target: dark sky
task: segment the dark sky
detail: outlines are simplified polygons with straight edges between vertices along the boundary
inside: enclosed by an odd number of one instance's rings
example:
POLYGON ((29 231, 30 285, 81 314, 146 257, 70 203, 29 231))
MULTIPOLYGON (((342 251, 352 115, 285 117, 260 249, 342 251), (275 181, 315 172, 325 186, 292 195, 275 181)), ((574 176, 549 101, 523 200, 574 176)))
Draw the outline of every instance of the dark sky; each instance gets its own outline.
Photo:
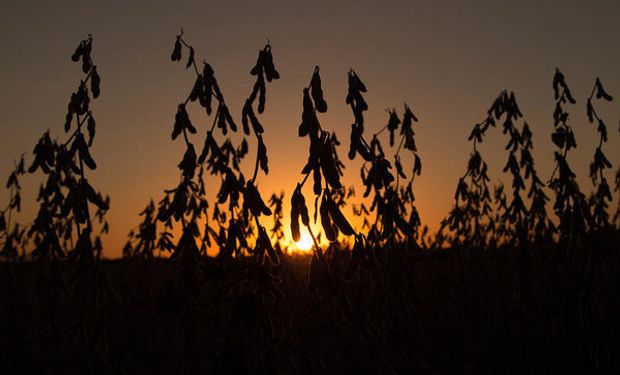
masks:
MULTIPOLYGON (((450 209, 458 177, 465 171, 470 146, 466 139, 474 123, 480 121, 501 89, 515 90, 522 111, 533 130, 536 164, 542 177, 550 177, 554 150, 550 141, 553 105, 552 78, 556 65, 562 69, 579 103, 570 110, 579 149, 570 157, 584 191, 591 191, 587 168, 597 142, 597 131, 585 118, 585 101, 598 75, 611 95, 620 96, 620 3, 616 1, 319 1, 249 1, 143 2, 109 1, 104 2, 22 1, 4 0, 0 6, 0 176, 4 181, 12 168, 13 160, 25 151, 30 163, 32 146, 47 128, 56 139, 66 139, 62 129, 68 99, 81 77, 80 65, 71 63, 70 56, 78 42, 91 32, 94 38, 93 58, 102 77, 102 94, 92 107, 99 128, 92 152, 100 167, 90 174, 89 181, 112 198, 110 235, 104 240, 106 256, 118 256, 127 232, 139 222, 137 214, 150 198, 161 199, 163 189, 175 187, 180 173, 176 167, 185 148, 182 142, 169 140, 177 104, 185 98, 192 86, 195 74, 169 59, 175 35, 183 26, 186 39, 196 47, 198 60, 206 59, 212 65, 236 120, 254 81, 248 72, 268 37, 272 44, 275 63, 282 78, 269 86, 264 121, 271 173, 258 179, 262 194, 280 190, 291 191, 307 158, 307 140, 296 137, 301 111, 301 90, 309 81, 314 65, 320 65, 329 112, 319 117, 324 128, 334 130, 343 143, 339 154, 345 159, 352 116, 345 102, 348 68, 353 67, 368 86, 367 132, 379 129, 387 123, 386 107, 396 107, 402 113, 402 102, 407 102, 420 119, 416 135, 424 171, 415 188, 423 223, 434 229, 450 209)), ((599 107, 611 132, 607 151, 615 169, 620 161, 618 126, 620 107, 617 101, 599 107)), ((480 149, 499 181, 506 156, 501 133, 498 129, 480 149)), ((25 176, 23 224, 33 220, 35 191, 41 176, 25 176)), ((189 112, 199 130, 193 142, 201 147, 209 120, 199 111, 189 112)), ((348 162, 344 181, 359 184, 359 162, 348 162)), ((220 182, 212 178, 207 182, 214 194, 220 182)), ((245 171, 253 169, 253 156, 246 160, 245 171)), ((6 191, 0 192, 0 203, 8 201, 6 191)), ((406 159, 406 170, 411 170, 411 160, 406 159)))

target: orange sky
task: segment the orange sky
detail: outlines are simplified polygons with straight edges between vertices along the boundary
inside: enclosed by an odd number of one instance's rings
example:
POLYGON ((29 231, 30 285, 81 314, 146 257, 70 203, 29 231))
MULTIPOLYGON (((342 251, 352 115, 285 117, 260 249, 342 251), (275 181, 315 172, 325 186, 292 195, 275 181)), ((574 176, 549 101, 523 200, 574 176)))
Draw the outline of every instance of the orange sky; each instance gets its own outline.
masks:
MULTIPOLYGON (((319 64, 329 113, 319 116, 324 129, 335 131, 343 144, 338 154, 346 160, 352 114, 344 102, 349 66, 356 70, 368 87, 367 133, 378 130, 387 123, 386 108, 395 106, 402 113, 402 102, 408 102, 420 120, 415 133, 423 164, 422 175, 414 186, 423 223, 435 228, 450 208, 458 177, 464 172, 470 149, 466 139, 474 123, 480 121, 500 89, 514 90, 522 110, 534 133, 534 155, 540 175, 547 178, 551 172, 553 149, 551 142, 553 99, 551 82, 556 65, 562 68, 579 104, 569 109, 579 148, 570 158, 584 191, 591 190, 587 168, 597 142, 596 129, 585 120, 585 99, 598 75, 609 93, 620 98, 620 25, 616 19, 620 11, 620 2, 504 2, 491 0, 463 2, 420 1, 278 2, 201 1, 176 4, 161 1, 131 2, 112 1, 93 5, 82 2, 30 2, 4 1, 0 7, 0 104, 0 176, 4 181, 12 168, 13 160, 25 151, 30 162, 32 148, 43 131, 50 128, 53 138, 64 139, 62 126, 69 97, 81 78, 79 66, 68 59, 77 43, 89 32, 95 37, 93 57, 102 78, 102 95, 91 106, 99 126, 92 152, 100 167, 88 176, 93 185, 111 196, 110 235, 104 239, 106 257, 119 256, 128 231, 139 222, 137 214, 150 199, 161 199, 163 189, 176 187, 184 143, 169 140, 177 104, 187 96, 195 75, 169 59, 175 35, 182 26, 187 40, 195 46, 198 60, 206 59, 212 66, 235 119, 240 121, 241 105, 250 92, 254 79, 248 74, 267 38, 272 42, 275 65, 283 78, 268 86, 266 112, 261 118, 266 130, 270 175, 258 177, 259 188, 265 198, 273 191, 284 190, 289 198, 307 157, 307 140, 296 136, 301 114, 301 90, 308 83, 314 66, 319 64)), ((618 128, 620 107, 618 99, 598 110, 607 121, 611 136, 606 153, 616 169, 620 159, 618 128)), ((506 157, 499 129, 480 148, 498 180, 506 157)), ((35 191, 41 175, 24 177, 24 211, 18 218, 23 224, 33 220, 35 191)), ((209 120, 195 108, 189 113, 199 130, 192 140, 201 147, 209 120)), ((356 185, 361 196, 358 160, 348 163, 343 182, 356 185)), ((255 144, 252 138, 244 172, 252 170, 255 144)), ((211 197, 219 188, 219 180, 207 179, 211 197)), ((2 190, 0 200, 3 206, 9 196, 2 190)), ((411 159, 405 159, 406 170, 411 170, 411 159)))

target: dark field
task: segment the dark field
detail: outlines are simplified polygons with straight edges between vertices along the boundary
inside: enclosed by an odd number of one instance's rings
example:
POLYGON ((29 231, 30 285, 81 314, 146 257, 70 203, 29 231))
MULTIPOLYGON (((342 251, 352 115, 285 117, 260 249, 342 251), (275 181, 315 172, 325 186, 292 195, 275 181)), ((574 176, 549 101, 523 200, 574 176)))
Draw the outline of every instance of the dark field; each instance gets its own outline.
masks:
POLYGON ((409 250, 399 247, 376 251, 361 267, 358 279, 346 283, 343 277, 350 253, 331 249, 326 255, 330 268, 329 278, 321 279, 312 294, 307 289, 310 256, 282 256, 280 267, 257 266, 241 258, 226 264, 211 258, 194 263, 165 259, 101 261, 93 274, 79 273, 79 265, 58 265, 60 279, 53 280, 50 264, 16 263, 2 265, 0 316, 0 373, 110 373, 145 374, 172 373, 420 373, 424 374, 563 373, 618 373, 620 369, 620 261, 617 232, 591 239, 594 250, 554 247, 507 250, 447 250, 440 252, 409 250))

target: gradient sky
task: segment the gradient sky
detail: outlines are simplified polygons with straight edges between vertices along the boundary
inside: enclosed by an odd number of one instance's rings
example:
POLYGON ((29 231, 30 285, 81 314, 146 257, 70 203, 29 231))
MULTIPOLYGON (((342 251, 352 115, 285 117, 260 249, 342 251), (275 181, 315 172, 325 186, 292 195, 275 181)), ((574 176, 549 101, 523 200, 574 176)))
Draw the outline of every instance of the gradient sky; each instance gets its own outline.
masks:
MULTIPOLYGON (((423 164, 422 176, 416 181, 415 190, 423 223, 435 228, 451 207, 458 178, 465 170, 470 148, 467 137, 474 123, 481 120, 495 97, 502 89, 515 90, 518 102, 534 133, 534 157, 541 177, 548 178, 552 170, 553 149, 550 139, 554 103, 551 82, 556 65, 562 69, 578 103, 569 109, 579 148, 570 158, 584 191, 591 191, 587 168, 597 142, 597 130, 585 120, 585 101, 598 75, 616 101, 600 105, 597 110, 607 121, 611 139, 605 151, 616 169, 620 159, 618 128, 620 113, 620 2, 616 1, 329 1, 182 1, 107 2, 27 1, 4 0, 0 6, 0 174, 3 184, 19 154, 26 152, 28 164, 32 161, 32 147, 47 128, 56 139, 64 139, 63 126, 67 103, 81 76, 80 66, 69 59, 78 42, 91 32, 94 38, 93 57, 102 78, 102 95, 91 105, 99 127, 92 152, 100 168, 87 174, 94 187, 111 196, 110 235, 104 239, 105 256, 119 256, 128 231, 139 223, 137 214, 150 199, 160 200, 163 189, 176 187, 179 174, 177 167, 185 147, 181 141, 171 142, 170 135, 177 104, 186 97, 196 76, 169 58, 177 31, 183 26, 186 40, 196 48, 198 62, 205 58, 212 66, 234 117, 240 122, 241 105, 250 92, 254 79, 248 74, 267 38, 272 42, 275 65, 283 78, 268 86, 266 111, 262 117, 270 162, 270 175, 258 177, 259 187, 265 197, 272 191, 292 191, 307 157, 307 140, 296 137, 301 113, 301 90, 309 81, 314 66, 319 64, 329 112, 319 117, 324 128, 335 132, 344 143, 339 152, 345 160, 352 116, 345 102, 348 67, 353 67, 368 86, 367 133, 381 129, 387 122, 386 108, 395 106, 402 113, 402 102, 408 102, 421 121, 416 126, 416 137, 423 164)), ((498 182, 506 158, 501 131, 497 129, 480 148, 498 182)), ((36 191, 42 175, 24 176, 24 210, 18 221, 28 224, 34 216, 36 191)), ((209 119, 196 110, 189 113, 200 132, 191 139, 201 148, 209 119)), ((359 161, 348 162, 344 182, 359 184, 359 161)), ((244 171, 252 171, 255 150, 253 138, 244 171)), ((213 197, 219 186, 219 179, 208 179, 213 197)), ((0 205, 7 203, 8 193, 0 192, 0 205)), ((411 170, 411 159, 406 158, 406 170, 411 170)))

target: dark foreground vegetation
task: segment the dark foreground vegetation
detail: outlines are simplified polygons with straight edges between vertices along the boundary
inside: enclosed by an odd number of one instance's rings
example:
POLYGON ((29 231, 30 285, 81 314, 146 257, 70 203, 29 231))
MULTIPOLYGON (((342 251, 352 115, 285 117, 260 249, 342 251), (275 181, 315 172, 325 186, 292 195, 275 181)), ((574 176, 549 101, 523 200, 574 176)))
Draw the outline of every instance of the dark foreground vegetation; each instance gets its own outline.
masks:
POLYGON ((142 221, 130 234, 121 260, 103 261, 101 236, 107 234, 110 200, 89 184, 88 175, 98 167, 92 152, 97 126, 91 105, 100 95, 101 76, 91 57, 93 38, 82 40, 71 57, 84 74, 67 107, 63 140, 45 132, 33 149, 33 161, 21 158, 8 178, 9 202, 0 215, 0 372, 69 374, 310 373, 424 373, 433 374, 620 373, 620 207, 612 195, 620 195, 620 168, 611 184, 612 163, 605 154, 609 134, 599 109, 613 100, 597 77, 585 102, 588 126, 600 137, 589 169, 593 191, 586 196, 569 164, 569 152, 577 147, 568 110, 577 103, 562 72, 556 69, 551 86, 556 103, 552 114, 555 167, 548 180, 538 175, 532 154, 533 130, 524 120, 514 92, 502 91, 469 135, 472 150, 465 172, 457 183, 452 209, 434 234, 422 225, 415 203, 414 181, 422 172, 422 161, 416 145, 414 127, 419 120, 406 103, 401 114, 390 108, 385 127, 365 124, 367 87, 353 68, 347 72, 348 90, 343 102, 353 110, 347 158, 363 158, 360 174, 366 203, 346 205, 356 190, 342 183, 345 165, 337 154, 341 141, 318 120, 328 110, 318 66, 313 69, 309 85, 301 90, 302 112, 297 134, 309 141, 308 159, 291 196, 290 223, 284 224, 283 192, 264 200, 257 181, 270 172, 265 130, 260 117, 266 109, 267 86, 280 79, 269 42, 261 49, 250 74, 255 82, 242 108, 240 127, 229 109, 212 67, 207 62, 197 63, 196 52, 180 33, 176 38, 170 60, 183 63, 196 80, 185 99, 177 107, 170 138, 186 146, 179 163, 179 182, 141 212, 142 221), (503 171, 511 182, 508 190, 501 183, 492 187, 481 144, 490 130, 500 127, 506 138, 507 160, 503 171), (45 178, 37 196, 38 212, 32 224, 17 223, 14 216, 21 208, 21 184, 28 172, 45 178), (199 136, 186 107, 193 106, 213 119, 199 154, 194 138, 199 136), (310 256, 287 255, 287 238, 299 241, 303 230, 308 232, 314 244, 310 256), (246 136, 257 138, 253 174, 245 177, 240 166, 250 151, 246 136), (206 183, 221 186, 215 199, 206 197, 206 183), (360 218, 361 228, 351 226, 348 213, 360 218))
MULTIPOLYGON (((66 291, 77 276, 70 266, 61 266, 55 276, 47 264, 15 264, 2 270, 1 361, 0 373, 125 373, 129 374, 234 373, 416 373, 427 374, 618 373, 620 366, 620 258, 617 251, 620 237, 614 232, 598 238, 590 260, 592 276, 587 283, 584 255, 568 253, 562 246, 490 251, 474 249, 435 252, 408 250, 401 246, 376 250, 372 261, 360 268, 359 277, 348 283, 325 282, 318 295, 309 294, 306 283, 310 256, 283 256, 273 283, 262 269, 243 261, 225 266, 215 259, 201 262, 191 282, 181 265, 163 259, 104 261, 99 268, 111 285, 89 301, 82 295, 66 291)), ((341 276, 349 261, 349 251, 328 250, 326 255, 334 281, 341 276)))

